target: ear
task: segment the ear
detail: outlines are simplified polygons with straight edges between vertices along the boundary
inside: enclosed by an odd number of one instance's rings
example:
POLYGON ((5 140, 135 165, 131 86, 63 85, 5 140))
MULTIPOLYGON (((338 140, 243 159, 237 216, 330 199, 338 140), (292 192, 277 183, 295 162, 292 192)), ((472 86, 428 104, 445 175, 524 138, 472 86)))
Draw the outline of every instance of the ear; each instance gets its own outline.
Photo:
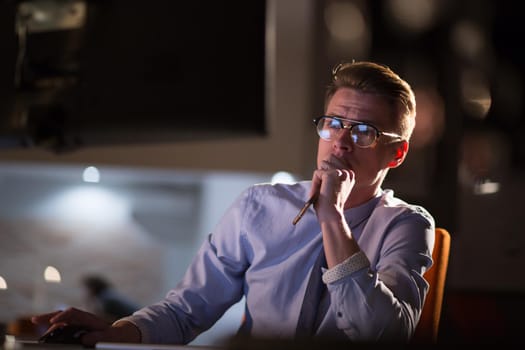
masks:
POLYGON ((402 164, 405 158, 409 148, 409 142, 405 140, 395 144, 393 159, 389 162, 387 166, 390 168, 395 168, 402 164))

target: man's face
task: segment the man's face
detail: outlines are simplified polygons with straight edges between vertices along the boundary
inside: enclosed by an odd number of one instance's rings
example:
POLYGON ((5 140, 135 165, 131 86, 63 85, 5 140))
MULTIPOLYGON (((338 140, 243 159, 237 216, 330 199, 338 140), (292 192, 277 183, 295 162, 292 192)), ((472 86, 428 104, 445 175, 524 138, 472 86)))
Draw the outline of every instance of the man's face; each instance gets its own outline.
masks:
MULTIPOLYGON (((331 167, 351 169, 356 173, 356 182, 355 189, 365 190, 369 189, 372 194, 381 183, 389 168, 401 164, 395 160, 400 154, 398 150, 404 141, 392 143, 388 137, 380 136, 374 146, 366 148, 360 148, 353 143, 350 137, 350 131, 346 129, 340 131, 329 141, 319 138, 317 161, 318 168, 326 167, 327 162, 331 167)), ((333 96, 327 106, 325 115, 339 117, 374 125, 379 131, 394 132, 394 122, 392 116, 393 110, 384 97, 360 92, 349 88, 341 88, 333 96)))

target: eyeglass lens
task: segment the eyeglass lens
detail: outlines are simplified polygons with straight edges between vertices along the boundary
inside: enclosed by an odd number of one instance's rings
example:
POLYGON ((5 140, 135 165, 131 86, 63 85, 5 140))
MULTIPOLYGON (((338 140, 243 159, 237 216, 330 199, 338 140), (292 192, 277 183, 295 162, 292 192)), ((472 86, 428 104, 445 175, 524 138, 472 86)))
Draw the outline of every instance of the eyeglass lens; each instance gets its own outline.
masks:
POLYGON ((367 147, 372 145, 377 140, 377 130, 373 126, 366 124, 350 124, 345 126, 341 120, 334 118, 326 117, 322 117, 317 124, 318 135, 325 140, 330 140, 334 137, 343 129, 350 129, 350 137, 355 144, 362 147, 367 147))

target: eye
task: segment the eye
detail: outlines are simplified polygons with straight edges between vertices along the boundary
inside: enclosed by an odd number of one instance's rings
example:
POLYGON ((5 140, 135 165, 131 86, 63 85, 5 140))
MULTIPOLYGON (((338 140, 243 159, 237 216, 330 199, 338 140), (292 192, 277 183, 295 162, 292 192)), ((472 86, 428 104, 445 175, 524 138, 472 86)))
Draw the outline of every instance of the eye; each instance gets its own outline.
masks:
POLYGON ((373 137, 376 135, 375 129, 372 127, 368 125, 364 124, 358 124, 353 127, 353 131, 358 134, 362 136, 373 137))
POLYGON ((331 118, 327 118, 327 127, 331 128, 332 129, 340 129, 342 128, 342 124, 339 120, 331 118))
POLYGON ((375 141, 377 137, 377 133, 375 129, 371 126, 364 124, 353 125, 355 126, 352 129, 352 138, 355 143, 361 146, 367 146, 371 145, 375 141))

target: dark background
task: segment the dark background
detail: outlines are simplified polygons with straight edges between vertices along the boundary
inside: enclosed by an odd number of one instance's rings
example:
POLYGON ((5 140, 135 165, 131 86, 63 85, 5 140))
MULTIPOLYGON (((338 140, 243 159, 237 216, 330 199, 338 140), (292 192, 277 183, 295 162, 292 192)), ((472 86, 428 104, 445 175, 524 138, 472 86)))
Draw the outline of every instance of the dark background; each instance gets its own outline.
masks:
POLYGON ((0 106, 4 111, 0 120, 0 143, 14 147, 42 147, 57 152, 69 151, 81 147, 194 139, 212 139, 250 135, 262 136, 266 134, 265 104, 265 1, 182 1, 156 0, 149 3, 119 0, 105 1, 91 0, 87 2, 86 21, 80 28, 49 30, 40 32, 28 30, 23 49, 21 37, 13 32, 17 24, 17 1, 2 1, 0 11, 2 54, 0 61, 3 90, 0 106), (200 89, 213 89, 202 105, 200 89), (231 108, 231 98, 237 99, 237 108, 231 108), (19 86, 12 85, 15 76, 19 76, 19 86), (18 69, 16 63, 18 54, 22 57, 18 69), (247 110, 251 111, 251 118, 244 118, 247 110))

